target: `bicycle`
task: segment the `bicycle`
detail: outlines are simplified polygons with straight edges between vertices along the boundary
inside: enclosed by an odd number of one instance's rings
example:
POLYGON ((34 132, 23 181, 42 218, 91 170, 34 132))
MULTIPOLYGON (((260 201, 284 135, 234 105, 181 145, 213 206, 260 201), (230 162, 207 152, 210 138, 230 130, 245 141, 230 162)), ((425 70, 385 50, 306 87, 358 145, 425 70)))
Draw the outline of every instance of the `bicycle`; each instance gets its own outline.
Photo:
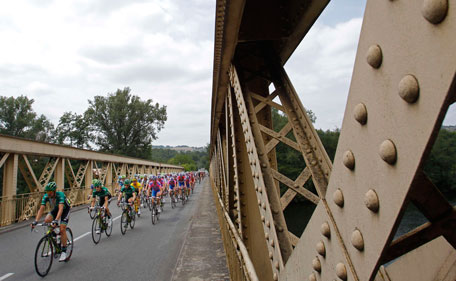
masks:
MULTIPOLYGON (((96 213, 95 209, 91 209, 89 205, 88 207, 88 211, 89 215, 92 220, 95 218, 96 213)), ((98 206, 99 208, 99 198, 97 195, 95 206, 96 207, 98 206)))
MULTIPOLYGON (((53 259, 59 258, 62 252, 60 237, 60 227, 54 227, 49 223, 42 223, 36 225, 39 226, 47 227, 45 234, 39 241, 36 248, 35 253, 34 263, 36 272, 39 276, 44 277, 48 274, 52 265, 53 259)), ((72 230, 68 227, 66 227, 67 243, 67 249, 66 251, 67 257, 64 262, 68 262, 70 260, 73 250, 73 237, 72 230)))
POLYGON ((122 235, 124 235, 128 229, 128 225, 130 225, 130 228, 133 229, 135 225, 136 215, 134 209, 133 207, 132 209, 132 203, 121 202, 120 204, 123 211, 121 217, 121 224, 120 222, 121 231, 122 235))
MULTIPOLYGON (((159 218, 160 212, 159 214, 157 204, 155 199, 152 204, 152 201, 151 204, 151 219, 153 226, 159 219, 159 218)), ((152 197, 149 198, 152 199, 152 197)))
POLYGON ((112 218, 108 218, 105 213, 105 207, 96 206, 94 207, 96 215, 93 220, 92 227, 92 237, 94 244, 98 244, 101 238, 101 233, 104 231, 107 237, 111 236, 112 230, 112 218))
POLYGON ((171 206, 173 210, 176 207, 177 203, 176 203, 177 201, 176 196, 174 191, 172 191, 170 192, 170 196, 171 206))

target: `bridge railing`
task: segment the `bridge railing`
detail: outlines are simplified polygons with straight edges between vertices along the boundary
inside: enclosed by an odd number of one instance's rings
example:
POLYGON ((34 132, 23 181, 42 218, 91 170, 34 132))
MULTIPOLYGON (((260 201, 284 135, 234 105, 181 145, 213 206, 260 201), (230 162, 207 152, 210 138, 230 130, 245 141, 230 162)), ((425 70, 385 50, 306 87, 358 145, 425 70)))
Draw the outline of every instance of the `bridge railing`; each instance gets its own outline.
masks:
POLYGON ((159 163, 134 158, 102 153, 59 145, 39 142, 7 136, 0 135, 0 170, 3 174, 2 191, 0 214, 0 227, 19 221, 27 219, 36 214, 46 184, 52 180, 57 183, 57 190, 63 190, 74 206, 87 203, 87 197, 91 191, 90 187, 94 178, 98 179, 114 193, 118 176, 123 175, 130 177, 136 174, 153 174, 177 172, 182 171, 183 167, 159 163), (18 194, 18 187, 29 192, 22 194, 18 194), (18 186, 19 179, 23 186, 18 186))

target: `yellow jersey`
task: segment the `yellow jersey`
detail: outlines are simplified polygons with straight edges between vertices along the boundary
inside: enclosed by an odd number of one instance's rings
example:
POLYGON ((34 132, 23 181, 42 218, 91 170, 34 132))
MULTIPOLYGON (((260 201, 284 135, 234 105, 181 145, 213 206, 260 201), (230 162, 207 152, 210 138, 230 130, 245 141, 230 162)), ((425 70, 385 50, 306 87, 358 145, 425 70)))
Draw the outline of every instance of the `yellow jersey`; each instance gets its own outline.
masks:
POLYGON ((142 188, 142 186, 139 182, 133 183, 135 182, 131 183, 131 186, 138 192, 140 192, 142 188))

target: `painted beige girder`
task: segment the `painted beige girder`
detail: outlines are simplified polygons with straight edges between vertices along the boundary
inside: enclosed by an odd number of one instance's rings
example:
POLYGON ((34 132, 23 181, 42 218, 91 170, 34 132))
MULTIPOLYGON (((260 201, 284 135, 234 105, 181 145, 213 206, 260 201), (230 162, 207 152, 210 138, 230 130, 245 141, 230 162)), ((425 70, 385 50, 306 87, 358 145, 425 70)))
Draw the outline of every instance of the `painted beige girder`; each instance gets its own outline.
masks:
MULTIPOLYGON (((456 280, 456 210, 422 171, 423 164, 428 156, 449 106, 456 100, 456 39, 456 6, 449 0, 402 0, 388 1, 368 0, 348 99, 334 163, 330 161, 283 66, 326 5, 327 1, 293 1, 279 2, 254 0, 250 1, 217 1, 215 38, 211 136, 211 184, 221 200, 216 200, 218 207, 240 224, 236 232, 224 231, 224 238, 233 241, 240 236, 260 280, 456 280), (283 213, 298 194, 317 205, 300 238, 288 231, 283 213), (301 153, 305 167, 294 181, 280 172, 281 163, 275 159, 275 149, 281 143, 301 153), (394 236, 408 202, 414 204, 429 222, 394 240, 394 236), (272 107, 287 115, 288 123, 279 131, 273 131, 270 115, 272 107), (315 186, 317 195, 304 187, 310 179, 315 186), (277 193, 279 182, 284 190, 281 196, 277 193)), ((233 280, 248 279, 247 272, 230 265, 233 280)), ((228 255, 228 264, 239 264, 243 257, 228 255)), ((236 252, 238 243, 224 243, 227 252, 236 252)), ((229 224, 223 212, 218 212, 221 224, 229 224)))

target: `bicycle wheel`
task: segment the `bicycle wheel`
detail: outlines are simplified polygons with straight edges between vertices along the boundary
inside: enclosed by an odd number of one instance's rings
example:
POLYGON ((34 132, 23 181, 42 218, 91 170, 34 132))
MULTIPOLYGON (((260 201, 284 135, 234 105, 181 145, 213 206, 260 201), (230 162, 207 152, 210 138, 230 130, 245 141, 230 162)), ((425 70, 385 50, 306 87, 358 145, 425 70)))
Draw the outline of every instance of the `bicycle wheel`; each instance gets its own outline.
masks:
POLYGON ((182 202, 182 205, 185 205, 186 201, 184 193, 181 198, 182 202))
POLYGON ((106 236, 110 237, 108 236, 110 236, 112 232, 113 224, 112 218, 113 217, 109 218, 107 223, 106 226, 105 232, 106 236))
POLYGON ((152 203, 150 197, 148 200, 148 207, 151 212, 152 210, 152 203))
POLYGON ((133 214, 131 217, 130 224, 130 228, 133 229, 135 225, 135 223, 136 217, 134 213, 133 214))
POLYGON ((171 203, 171 207, 174 208, 176 207, 175 199, 174 196, 170 196, 171 203))
POLYGON ((95 209, 91 209, 93 210, 90 210, 89 215, 91 219, 95 219, 94 218, 96 214, 96 213, 95 209))
POLYGON ((72 255, 73 249, 73 243, 74 243, 73 239, 73 235, 72 230, 68 227, 66 227, 67 243, 67 251, 66 249, 67 259, 66 257, 65 262, 68 262, 70 259, 72 255))
POLYGON ((153 225, 155 224, 157 220, 156 215, 156 210, 155 206, 153 206, 151 212, 151 220, 153 225))
POLYGON ((52 245, 50 238, 47 236, 45 236, 40 239, 36 248, 35 255, 35 269, 38 275, 42 277, 46 276, 48 273, 52 265, 54 252, 53 243, 52 245))
POLYGON ((121 224, 120 222, 121 232, 123 236, 125 234, 128 227, 128 214, 126 209, 125 212, 124 210, 121 216, 121 224))
POLYGON ((160 214, 160 212, 158 212, 158 208, 159 208, 157 205, 156 210, 156 214, 157 222, 158 222, 160 214))
POLYGON ((96 244, 98 244, 101 238, 101 227, 100 218, 101 217, 97 216, 93 219, 92 227, 92 231, 91 231, 93 242, 96 244))

